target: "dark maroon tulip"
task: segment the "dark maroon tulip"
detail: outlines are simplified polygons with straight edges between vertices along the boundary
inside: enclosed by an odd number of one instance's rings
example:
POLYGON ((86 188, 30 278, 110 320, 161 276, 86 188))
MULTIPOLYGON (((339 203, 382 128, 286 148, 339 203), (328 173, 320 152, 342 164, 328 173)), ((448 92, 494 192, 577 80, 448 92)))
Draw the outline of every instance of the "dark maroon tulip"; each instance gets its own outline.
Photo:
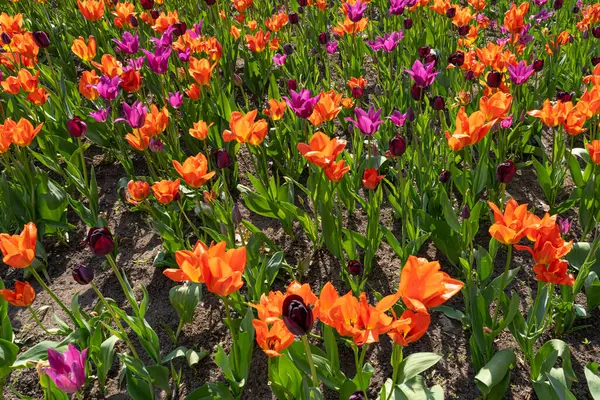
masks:
POLYGON ((591 58, 591 62, 593 66, 595 66, 600 63, 600 57, 598 56, 594 56, 591 58))
POLYGON ((288 90, 292 91, 292 90, 296 91, 297 89, 297 81, 294 79, 289 79, 287 82, 288 90))
POLYGON ((475 79, 475 75, 474 71, 470 70, 467 70, 465 74, 465 78, 467 81, 471 81, 475 79))
POLYGON ((451 19, 455 17, 456 13, 456 9, 455 7, 451 7, 446 10, 446 16, 451 19))
POLYGON ((576 5, 572 7, 572 13, 577 14, 581 11, 580 10, 579 6, 576 5))
POLYGON ((536 59, 533 63, 533 68, 535 72, 539 72, 543 69, 544 65, 544 60, 542 59, 536 59))
POLYGON ((390 153, 394 155, 396 157, 400 157, 405 153, 407 144, 406 141, 406 137, 397 135, 395 136, 389 140, 389 149, 390 153))
POLYGON ((240 75, 238 74, 233 74, 232 78, 234 85, 238 87, 242 87, 243 83, 243 81, 240 75))
POLYGON ((311 331, 314 321, 313 313, 311 308, 305 304, 303 299, 301 296, 293 294, 286 296, 283 303, 282 310, 283 321, 290 332, 297 336, 305 335, 311 331))
POLYGON ((231 167, 231 159, 226 149, 222 148, 220 148, 215 152, 215 156, 217 167, 217 168, 222 169, 231 167))
POLYGON ((553 6, 555 10, 558 10, 562 8, 563 4, 563 0, 555 0, 553 6))
POLYGON ((141 4, 143 9, 147 10, 151 10, 154 6, 154 0, 140 0, 140 4, 141 4))
POLYGON ((46 48, 49 47, 50 43, 49 37, 47 33, 43 31, 37 31, 32 33, 34 41, 38 47, 42 48, 46 48))
POLYGON ((87 130, 87 126, 85 122, 78 116, 74 116, 74 117, 67 121, 67 127, 69 134, 73 137, 78 138, 84 136, 87 130))
POLYGON ((486 82, 489 87, 493 88, 497 88, 501 85, 502 79, 502 75, 500 72, 496 71, 491 71, 487 76, 486 82))
POLYGON ((206 4, 209 6, 211 6, 215 4, 216 2, 216 0, 205 0, 206 4))
POLYGON ((432 51, 424 59, 424 63, 427 64, 433 64, 434 67, 437 66, 438 57, 436 53, 432 51))
POLYGON ((290 43, 286 43, 283 47, 284 51, 287 55, 292 55, 294 53, 294 49, 292 45, 290 43))
POLYGON ((425 92, 425 88, 420 87, 415 84, 411 87, 411 97, 416 101, 422 101, 424 97, 425 92))
POLYGON ((292 24, 297 24, 299 20, 299 17, 297 13, 292 13, 288 15, 289 21, 292 24))
POLYGON ((440 175, 439 178, 440 182, 443 183, 447 183, 449 180, 451 175, 449 170, 443 170, 440 175))
POLYGON ((516 166, 512 160, 506 160, 506 161, 498 165, 496 171, 496 176, 498 181, 502 183, 507 184, 511 182, 515 176, 517 171, 516 166))
POLYGON ((235 203, 232 209, 232 222, 237 226, 242 222, 243 218, 240 211, 238 204, 239 203, 235 203))
POLYGON ((407 120, 410 122, 414 121, 416 118, 415 112, 414 112, 413 108, 409 106, 406 113, 407 115, 407 120))
POLYGON ((468 25, 463 25, 458 28, 458 32, 460 36, 466 36, 470 31, 470 26, 468 25))
POLYGON ((11 37, 6 33, 4 31, 0 36, 3 44, 8 45, 10 45, 12 40, 11 41, 11 37))
POLYGON ((351 91, 352 93, 352 97, 356 99, 357 99, 361 98, 364 94, 364 89, 358 86, 354 86, 351 91))
POLYGON ((592 35, 596 38, 600 38, 600 25, 596 26, 597 27, 592 28, 592 35))
POLYGON ((173 32, 176 36, 180 36, 184 35, 187 30, 187 26, 185 22, 177 22, 179 23, 175 23, 172 25, 174 29, 173 32))
POLYGON ((413 24, 413 20, 411 18, 407 18, 405 19, 404 19, 403 23, 405 30, 410 30, 412 28, 413 24))
POLYGON ((95 256, 101 257, 106 255, 112 252, 114 248, 114 242, 113 237, 107 227, 100 228, 94 227, 89 230, 87 236, 87 240, 83 242, 88 245, 88 246, 95 256))
POLYGON ((328 42, 328 34, 325 32, 323 32, 319 34, 318 39, 319 43, 323 45, 326 45, 328 42))
POLYGON ((463 52, 459 51, 457 51, 449 56, 447 61, 457 67, 461 67, 464 63, 465 57, 463 52))
POLYGON ((463 208, 462 209, 460 214, 463 219, 469 219, 470 217, 470 209, 468 205, 469 204, 465 204, 463 208))
POLYGON ((362 274, 363 270, 363 265, 357 260, 349 260, 347 265, 348 271, 352 276, 358 276, 362 274))
POLYGON ((308 0, 298 0, 298 4, 302 7, 306 7, 308 4, 308 0))
POLYGON ((72 276, 75 281, 81 285, 86 285, 93 281, 94 277, 94 270, 82 264, 77 264, 72 271, 72 276))
POLYGON ((133 28, 137 28, 139 24, 137 17, 133 15, 131 15, 129 19, 130 24, 133 28))
POLYGON ((571 101, 574 95, 574 93, 571 93, 558 89, 557 88, 556 95, 557 100, 559 100, 563 102, 566 102, 571 101))
POLYGON ((298 14, 304 14, 304 7, 300 6, 298 8, 298 14))
POLYGON ((160 15, 158 10, 152 10, 150 13, 150 14, 153 19, 157 19, 159 16, 160 15))
POLYGON ((444 110, 445 108, 445 101, 443 97, 441 96, 434 96, 430 101, 430 103, 433 109, 437 111, 444 110))
POLYGON ((364 395, 362 391, 356 391, 347 399, 350 400, 365 400, 365 399, 364 395))
POLYGON ((428 56, 431 52, 431 47, 428 46, 418 47, 419 58, 423 59, 428 56))

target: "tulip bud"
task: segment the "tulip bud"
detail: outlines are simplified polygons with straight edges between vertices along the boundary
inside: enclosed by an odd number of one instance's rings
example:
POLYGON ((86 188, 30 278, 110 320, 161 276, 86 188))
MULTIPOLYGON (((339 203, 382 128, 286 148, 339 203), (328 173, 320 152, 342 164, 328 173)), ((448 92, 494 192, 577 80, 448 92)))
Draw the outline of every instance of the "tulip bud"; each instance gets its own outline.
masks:
POLYGON ((406 137, 397 135, 390 139, 388 145, 389 143, 389 150, 392 155, 396 157, 400 157, 405 153, 407 144, 406 141, 406 137))
POLYGON ((460 214, 463 219, 469 219, 470 215, 470 209, 468 205, 469 204, 465 204, 463 208, 462 209, 460 214))
POLYGON ((86 285, 93 281, 94 277, 94 270, 82 264, 77 264, 72 271, 72 277, 78 284, 82 285, 86 285))
POLYGON ((328 36, 326 32, 323 32, 319 34, 318 39, 319 43, 323 45, 326 45, 328 42, 328 36))
POLYGON ((300 295, 287 295, 283 302, 282 312, 283 320, 286 326, 291 333, 297 336, 305 335, 311 331, 314 321, 313 313, 311 308, 305 304, 303 299, 300 295))
POLYGON ((572 227, 572 221, 568 218, 564 218, 558 217, 558 221, 557 222, 559 229, 560 233, 564 235, 565 234, 569 233, 572 227))
POLYGON ((423 59, 429 55, 431 51, 431 47, 428 46, 418 47, 419 58, 423 59))
POLYGON ((83 242, 88 245, 88 246, 95 256, 101 257, 106 255, 112 252, 114 248, 114 242, 113 237, 111 233, 107 227, 100 228, 94 227, 89 230, 88 232, 86 241, 83 242))
POLYGON ((496 176, 498 181, 502 183, 507 184, 511 182, 516 175, 517 169, 513 161, 507 159, 506 161, 498 165, 496 171, 496 176))
POLYGON ((33 32, 33 39, 37 46, 41 48, 45 48, 49 47, 50 43, 49 37, 47 33, 43 31, 35 31, 37 32, 33 32))
POLYGON ((443 97, 441 96, 434 96, 430 101, 430 103, 433 109, 437 111, 439 111, 445 109, 445 101, 443 97))
POLYGON ((364 395, 362 391, 356 391, 347 399, 350 400, 365 400, 365 399, 364 395))
POLYGON ((2 43, 6 45, 10 45, 12 40, 11 41, 11 37, 6 33, 4 31, 0 36, 2 40, 2 43))
POLYGON ((217 164, 217 168, 221 169, 230 168, 231 166, 231 160, 229 155, 226 149, 222 148, 221 148, 217 150, 216 150, 215 154, 216 164, 217 164))
POLYGON ((596 26, 597 27, 592 28, 592 35, 596 38, 600 38, 600 25, 596 26))
POLYGON ((458 51, 452 54, 448 57, 448 63, 452 64, 457 67, 461 67, 464 63, 465 57, 463 52, 458 51))
POLYGON ((468 25, 463 25, 458 28, 458 32, 460 36, 465 36, 469 33, 470 29, 470 26, 468 25))
POLYGON ((237 226, 242 222, 243 218, 239 208, 238 203, 235 203, 232 209, 232 222, 237 226))
POLYGON ((589 29, 586 29, 583 33, 582 35, 583 39, 588 39, 589 37, 589 29))
POLYGON ((500 85, 502 81, 502 74, 499 72, 494 70, 489 73, 488 73, 486 81, 487 85, 491 88, 498 88, 500 85))
POLYGON ((294 53, 294 49, 292 45, 290 43, 286 43, 283 47, 284 51, 287 55, 292 55, 294 53))
POLYGON ((361 263, 357 260, 349 260, 347 265, 348 271, 352 276, 357 276, 361 275, 363 271, 363 267, 361 263))
POLYGON ((555 0, 553 5, 555 10, 558 10, 562 8, 563 4, 563 0, 555 0))
POLYGON ((416 101, 422 101, 424 97, 425 92, 425 88, 420 87, 415 84, 411 87, 411 97, 416 101))
POLYGON ((58 4, 53 0, 51 2, 51 7, 55 9, 58 8, 58 4))
POLYGON ((137 28, 139 24, 138 20, 135 15, 131 15, 129 19, 130 24, 133 28, 137 28))
POLYGON ((150 14, 152 18, 152 19, 156 19, 158 18, 160 14, 159 14, 158 10, 152 10, 150 13, 150 14))
POLYGON ((533 68, 535 72, 539 72, 543 69, 544 65, 544 60, 540 59, 536 59, 533 63, 533 68))
POLYGON ((449 180, 451 175, 449 170, 443 170, 440 175, 439 177, 439 181, 442 183, 447 183, 449 180))
POLYGON ((67 129, 69 133, 72 137, 79 138, 85 135, 87 130, 87 126, 85 122, 78 116, 74 116, 74 117, 67 121, 67 129))
POLYGON ((154 6, 154 0, 140 0, 140 4, 141 4, 143 9, 147 10, 151 10, 154 6))
POLYGON ((465 74, 465 79, 468 81, 473 81, 471 80, 475 79, 475 75, 474 71, 470 70, 467 70, 465 74))
POLYGON ((354 86, 351 91, 352 93, 352 97, 356 99, 357 99, 361 98, 364 94, 364 89, 358 86, 354 86))
POLYGON ((294 79, 289 79, 287 82, 288 90, 293 91, 291 90, 296 91, 297 89, 297 81, 294 79))
POLYGON ((455 7, 451 7, 446 10, 446 16, 451 19, 453 19, 455 17, 456 13, 456 9, 455 7))
POLYGON ((238 74, 233 74, 232 80, 233 80, 234 85, 238 87, 242 87, 243 83, 241 76, 238 74))
POLYGON ((292 24, 297 24, 299 21, 299 17, 297 13, 292 13, 288 15, 289 21, 292 24))
POLYGON ((598 56, 594 56, 591 58, 591 62, 593 66, 595 66, 599 64, 600 62, 600 57, 598 56))
POLYGON ((154 136, 150 139, 148 146, 148 147, 152 152, 157 153, 162 151, 164 147, 164 143, 158 137, 154 136))
POLYGON ((416 116, 414 110, 409 106, 406 113, 407 115, 407 120, 410 122, 414 121, 416 118, 416 116))
POLYGON ((576 14, 580 12, 580 10, 579 6, 576 5, 572 7, 572 13, 576 14))
POLYGON ((412 28, 413 24, 413 20, 410 18, 406 18, 403 22, 403 23, 405 30, 410 30, 412 28))

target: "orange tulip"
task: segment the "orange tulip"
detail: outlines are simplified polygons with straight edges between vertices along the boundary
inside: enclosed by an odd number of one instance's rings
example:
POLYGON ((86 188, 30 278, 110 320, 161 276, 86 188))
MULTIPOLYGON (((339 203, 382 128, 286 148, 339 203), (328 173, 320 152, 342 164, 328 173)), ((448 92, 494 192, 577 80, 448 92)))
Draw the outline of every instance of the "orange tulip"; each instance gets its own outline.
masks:
POLYGON ((40 123, 37 127, 34 128, 30 121, 23 118, 22 117, 16 125, 13 120, 7 119, 5 123, 10 120, 13 125, 12 133, 13 131, 13 143, 17 145, 22 147, 26 147, 30 145, 35 137, 41 130, 44 124, 40 123))
POLYGON ((566 103, 567 107, 566 117, 563 123, 563 128, 567 134, 575 136, 584 132, 588 129, 583 127, 583 126, 587 120, 587 116, 581 112, 578 108, 574 108, 571 102, 566 103))
POLYGON ((463 283, 450 277, 447 273, 441 271, 441 267, 438 261, 429 261, 423 258, 418 258, 414 256, 409 256, 406 263, 402 269, 399 288, 396 296, 402 297, 403 301, 409 309, 418 311, 432 308, 441 305, 461 290, 464 285, 463 283))
POLYGON ((288 14, 284 12, 280 12, 265 20, 265 25, 269 30, 273 32, 277 32, 281 30, 289 21, 288 14))
POLYGON ((74 54, 80 58, 85 61, 90 61, 94 59, 96 55, 97 45, 94 36, 89 35, 87 45, 85 41, 81 36, 73 41, 71 48, 74 54))
POLYGON ((557 101, 556 103, 552 104, 548 98, 544 103, 541 110, 533 110, 528 112, 527 114, 536 118, 540 118, 545 125, 551 127, 557 126, 563 123, 566 119, 569 108, 568 104, 573 104, 570 102, 565 103, 561 101, 557 101))
POLYGON ((294 336, 287 328, 283 320, 278 320, 270 327, 264 322, 258 319, 254 319, 252 322, 256 332, 256 341, 263 351, 270 357, 278 357, 282 355, 280 352, 290 346, 294 341, 294 336))
POLYGON ((159 111, 156 105, 152 104, 150 107, 150 111, 147 115, 144 125, 140 130, 141 130, 142 135, 148 137, 155 136, 165 131, 166 128, 169 121, 169 113, 166 106, 165 106, 159 111))
POLYGON ((124 136, 126 140, 130 146, 139 151, 144 151, 148 148, 150 139, 152 137, 142 134, 139 129, 133 129, 133 133, 129 133, 124 136))
POLYGON ((378 172, 376 168, 366 168, 363 175, 362 183, 365 188, 369 190, 374 190, 377 186, 380 180, 384 179, 386 175, 378 175, 378 172))
POLYGON ((488 98, 484 96, 480 100, 479 104, 480 110, 485 116, 486 121, 490 121, 506 117, 511 108, 512 102, 512 95, 507 93, 502 92, 498 92, 488 98))
POLYGON ((518 7, 513 3, 510 9, 505 13, 504 23, 505 27, 510 33, 515 34, 520 34, 525 24, 524 18, 529 9, 530 4, 528 2, 524 2, 518 7))
POLYGON ((191 56, 189 64, 190 64, 188 71, 191 77, 195 80, 198 85, 203 86, 209 86, 210 79, 213 71, 217 64, 215 63, 211 65, 210 60, 203 58, 199 60, 191 56))
POLYGON ((573 286, 575 279, 572 274, 567 273, 568 266, 568 262, 563 260, 554 260, 551 264, 547 265, 543 264, 537 264, 532 268, 536 274, 536 280, 561 285, 573 286))
POLYGON ((258 304, 248 303, 253 308, 257 309, 258 316, 260 320, 268 324, 272 324, 280 320, 282 313, 282 308, 283 302, 286 296, 280 291, 270 291, 268 295, 262 294, 260 300, 258 304))
POLYGON ((112 14, 117 17, 113 19, 116 27, 121 28, 125 25, 131 27, 131 17, 135 15, 135 7, 133 3, 127 2, 119 2, 115 4, 115 10, 112 14))
POLYGON ((255 122, 259 110, 254 109, 246 114, 245 115, 235 110, 231 115, 230 120, 230 130, 225 130, 223 133, 223 139, 226 143, 235 140, 240 143, 248 143, 254 145, 260 145, 266 136, 268 131, 268 124, 263 118, 255 122))
POLYGON ((8 151, 9 150, 12 143, 12 132, 11 132, 7 129, 5 129, 5 125, 4 124, 0 124, 0 154, 2 154, 8 151))
POLYGON ((278 101, 274 99, 268 99, 269 108, 264 110, 264 114, 268 116, 275 121, 280 120, 284 116, 287 105, 285 101, 278 101))
POLYGON ((88 99, 93 101, 99 97, 99 93, 93 86, 97 85, 100 78, 95 71, 83 71, 79 81, 78 89, 81 95, 88 99))
POLYGON ((83 16, 89 21, 95 21, 100 19, 103 17, 105 5, 103 0, 77 0, 78 7, 83 16))
POLYGON ((178 17, 178 13, 175 9, 175 11, 168 11, 167 14, 161 12, 159 16, 154 20, 154 24, 152 28, 156 31, 161 34, 165 32, 169 27, 176 23, 180 22, 178 17))
POLYGON ((456 129, 452 135, 446 130, 446 137, 448 140, 448 144, 453 151, 458 151, 468 145, 472 145, 477 143, 485 137, 496 121, 495 119, 491 121, 486 122, 486 115, 481 111, 476 111, 468 117, 464 107, 461 107, 456 118, 456 129))
POLYGON ((330 121, 336 118, 342 109, 341 103, 342 99, 342 94, 336 94, 333 90, 328 92, 322 92, 318 101, 314 108, 312 115, 309 118, 309 120, 315 127, 323 123, 323 121, 330 121))
POLYGON ((165 269, 163 272, 164 275, 173 280, 178 282, 189 281, 197 283, 204 283, 202 276, 202 264, 203 264, 206 251, 206 247, 203 242, 198 241, 192 251, 186 250, 176 251, 175 256, 179 269, 165 269))
POLYGON ((245 10, 253 5, 253 0, 231 0, 235 8, 238 12, 242 14, 245 10))
POLYGON ((201 93, 200 88, 197 84, 193 83, 193 84, 189 86, 189 88, 185 90, 186 95, 192 100, 198 100, 200 97, 201 93))
POLYGON ((171 202, 179 195, 180 179, 176 179, 175 181, 165 180, 160 181, 153 184, 151 188, 155 197, 159 203, 164 204, 168 204, 171 202))
POLYGON ((19 80, 16 76, 8 76, 5 80, 0 83, 4 91, 14 95, 15 95, 21 92, 20 91, 21 86, 19 80))
POLYGON ((127 194, 126 198, 129 203, 136 205, 143 201, 147 197, 149 196, 150 192, 150 187, 148 183, 144 181, 138 180, 139 181, 129 180, 127 187, 127 194))
POLYGON ((49 94, 47 92, 44 87, 39 87, 27 95, 26 99, 36 105, 40 106, 46 103, 47 99, 49 98, 49 94))
POLYGON ((258 30, 255 35, 251 35, 247 34, 245 36, 247 43, 247 47, 253 52, 258 52, 256 53, 263 52, 266 48, 269 41, 271 33, 269 32, 266 33, 261 30, 258 30))
POLYGON ((23 15, 20 13, 15 14, 14 16, 9 15, 5 12, 0 13, 0 31, 5 32, 10 38, 14 35, 19 33, 23 33, 23 30, 21 28, 23 24, 23 15))
POLYGON ((353 22, 346 16, 344 22, 339 22, 337 26, 331 29, 333 32, 341 37, 345 34, 349 34, 351 35, 359 33, 363 31, 366 27, 368 23, 368 18, 363 18, 357 22, 353 22))
MULTIPOLYGON (((39 52, 39 48, 35 42, 33 38, 33 34, 30 32, 26 32, 23 34, 18 33, 13 35, 11 44, 10 49, 13 53, 17 53, 20 58, 20 63, 24 66, 28 68, 34 68, 34 64, 38 61, 36 57, 39 52)), ((14 68, 11 64, 10 69, 14 68)))
POLYGON ((406 310, 401 316, 400 318, 392 323, 393 327, 388 333, 388 336, 398 345, 403 347, 421 338, 427 331, 429 327, 431 318, 429 314, 426 310, 412 311, 414 310, 406 310))
POLYGON ((99 63, 92 61, 92 65, 101 70, 103 74, 108 76, 112 78, 119 75, 120 76, 123 72, 122 63, 116 59, 113 55, 108 54, 104 54, 101 58, 101 63, 99 63))
POLYGON ((590 90, 585 90, 582 96, 578 102, 575 107, 578 111, 588 119, 597 114, 600 110, 600 85, 596 85, 590 90))
POLYGON ((600 165, 600 140, 592 140, 591 143, 586 144, 586 146, 589 152, 591 161, 595 164, 600 165))
POLYGON ((448 9, 452 6, 450 2, 450 0, 434 0, 434 4, 428 7, 430 8, 430 9, 439 14, 445 16, 447 9, 448 9))
POLYGON ((367 82, 362 76, 357 78, 353 77, 347 82, 347 86, 351 89, 355 88, 359 88, 364 89, 367 83, 367 82))
POLYGON ((208 172, 208 162, 205 156, 201 152, 198 155, 189 157, 184 161, 183 165, 174 159, 172 162, 173 166, 189 186, 196 188, 200 187, 215 175, 215 171, 208 172))
POLYGON ((258 26, 258 24, 256 20, 251 20, 246 23, 246 26, 252 31, 256 30, 258 26))
POLYGON ((350 166, 345 166, 345 162, 346 161, 342 160, 337 162, 333 161, 326 167, 324 169, 326 175, 329 180, 333 182, 340 182, 343 177, 350 169, 350 166))
POLYGON ((530 235, 539 225, 540 219, 527 210, 527 204, 519 205, 512 197, 507 203, 503 214, 497 206, 491 202, 487 202, 494 214, 494 224, 488 229, 491 236, 502 243, 509 245, 516 244, 523 238, 530 235))
POLYGON ((199 140, 205 140, 207 137, 209 132, 209 128, 215 124, 212 121, 209 125, 204 121, 200 120, 200 121, 193 123, 193 128, 189 128, 189 134, 195 138, 199 140))
POLYGON ((467 1, 474 9, 478 11, 482 11, 486 6, 485 0, 467 0, 467 1))
POLYGON ((123 72, 120 76, 121 79, 119 84, 126 92, 131 93, 137 92, 140 88, 142 84, 142 79, 141 75, 139 71, 131 68, 123 72))
POLYGON ((30 266, 35 258, 36 252, 37 230, 36 226, 32 221, 24 226, 24 228, 20 235, 11 235, 4 233, 0 234, 0 249, 3 255, 3 262, 6 264, 15 268, 26 268, 30 266))
POLYGON ((21 69, 18 73, 18 78, 21 89, 29 93, 34 92, 37 87, 39 83, 39 71, 33 76, 29 71, 25 69, 21 69))
MULTIPOLYGON (((559 227, 556 223, 551 223, 541 227, 534 232, 531 236, 531 239, 535 242, 533 248, 526 246, 518 245, 514 245, 515 249, 528 251, 532 256, 536 263, 541 264, 549 264, 567 255, 572 248, 573 242, 565 242, 562 237, 559 227)), ((546 221, 552 217, 547 214, 542 221, 546 221)))
POLYGON ((297 148, 306 160, 320 167, 325 168, 338 157, 338 156, 344 149, 347 143, 345 140, 336 138, 331 139, 322 132, 318 131, 311 138, 308 145, 304 143, 298 143, 297 148))
POLYGON ((0 290, 0 295, 3 299, 9 303, 14 306, 24 307, 28 307, 32 304, 35 299, 36 295, 35 291, 31 285, 27 282, 16 281, 14 290, 4 289, 0 290))
POLYGON ((230 29, 230 33, 235 40, 238 40, 241 36, 241 30, 237 27, 234 25, 232 25, 230 29))

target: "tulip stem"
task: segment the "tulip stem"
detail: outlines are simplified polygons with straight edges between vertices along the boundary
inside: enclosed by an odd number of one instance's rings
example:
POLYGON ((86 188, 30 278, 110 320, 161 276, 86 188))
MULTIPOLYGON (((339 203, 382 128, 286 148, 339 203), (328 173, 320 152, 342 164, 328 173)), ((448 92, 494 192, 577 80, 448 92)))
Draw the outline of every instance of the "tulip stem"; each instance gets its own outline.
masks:
POLYGON ((177 201, 178 204, 182 214, 192 229, 197 239, 201 239, 200 233, 193 223, 191 222, 184 209, 182 203, 180 199, 179 201, 177 201))
POLYGON ((135 349, 123 327, 119 320, 119 318, 114 311, 108 302, 102 294, 96 285, 92 282, 90 282, 90 285, 97 295, 100 300, 103 304, 119 329, 122 334, 123 334, 125 341, 129 347, 133 355, 136 359, 140 359, 135 349))
POLYGON ((301 337, 303 342, 307 358, 308 363, 310 367, 312 377, 313 381, 314 387, 318 387, 319 383, 318 378, 313 360, 312 353, 310 349, 310 346, 307 337, 307 335, 302 335, 301 337))
POLYGON ((32 315, 33 318, 38 326, 45 332, 50 335, 54 335, 54 334, 48 331, 41 321, 37 316, 31 305, 27 306, 27 307, 32 315))
POLYGON ((38 273, 35 269, 31 266, 30 271, 40 285, 49 295, 63 310, 74 323, 77 327, 79 325, 77 320, 72 313, 56 295, 44 282, 38 273))
POLYGON ((84 154, 83 155, 84 151, 82 144, 81 137, 78 137, 77 140, 79 148, 81 164, 82 164, 82 169, 84 181, 86 189, 87 190, 89 194, 90 188, 88 182, 87 168, 86 165, 84 154))
POLYGON ((139 314, 139 306, 135 298, 131 297, 129 286, 125 282, 113 258, 110 254, 106 254, 106 258, 118 280, 122 288, 124 293, 128 300, 131 306, 136 313, 136 315, 139 314))
POLYGON ((224 305, 226 316, 226 320, 232 335, 232 340, 231 355, 233 359, 233 365, 237 365, 237 337, 232 321, 230 311, 230 302, 228 297, 224 296, 222 298, 224 305))
MULTIPOLYGON (((511 261, 512 255, 513 245, 508 245, 508 249, 505 267, 500 283, 500 286, 496 297, 497 299, 496 307, 494 313, 492 328, 492 333, 496 328, 496 326, 498 321, 499 311, 501 307, 500 302, 500 296, 504 289, 505 284, 507 279, 511 261)), ((493 346, 493 337, 490 341, 490 355, 492 350, 491 346, 493 346)))
MULTIPOLYGON (((355 345, 352 346, 354 352, 356 368, 356 372, 361 391, 362 391, 365 399, 368 399, 366 389, 363 384, 363 376, 362 372, 364 360, 366 352, 368 345, 364 344, 361 351, 360 357, 359 358, 358 347, 355 345)), ((368 382, 367 385, 368 387, 368 382)))

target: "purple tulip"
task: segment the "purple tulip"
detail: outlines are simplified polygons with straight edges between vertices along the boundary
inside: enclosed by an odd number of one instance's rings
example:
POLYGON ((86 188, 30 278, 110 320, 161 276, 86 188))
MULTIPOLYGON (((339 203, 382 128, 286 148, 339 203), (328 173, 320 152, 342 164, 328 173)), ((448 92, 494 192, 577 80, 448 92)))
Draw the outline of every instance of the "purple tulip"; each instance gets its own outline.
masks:
POLYGON ((173 93, 169 92, 168 102, 172 108, 178 109, 182 105, 183 99, 183 94, 180 92, 175 92, 173 93))
POLYGON ((124 102, 122 104, 125 117, 116 119, 115 122, 125 121, 133 128, 138 129, 144 126, 145 120, 148 113, 148 109, 139 101, 135 101, 131 106, 124 102))
POLYGON ((338 49, 338 42, 336 41, 331 41, 326 44, 326 51, 330 54, 334 54, 338 49))
POLYGON ((527 82, 528 79, 533 75, 535 71, 533 65, 526 66, 526 62, 522 60, 515 66, 508 64, 507 67, 511 81, 516 85, 521 85, 527 82))
POLYGON ((359 108, 354 108, 355 114, 355 120, 351 118, 345 118, 346 121, 350 122, 364 134, 367 135, 372 135, 378 131, 379 127, 384 121, 380 117, 382 110, 380 109, 376 111, 372 105, 368 111, 368 112, 363 110, 359 108))
POLYGON ((50 366, 43 371, 53 380, 58 389, 66 393, 74 393, 84 386, 86 378, 85 373, 86 355, 87 357, 87 348, 81 352, 73 345, 69 343, 67 352, 62 354, 53 349, 48 349, 48 359, 50 366))
POLYGON ((393 32, 389 34, 384 34, 384 37, 378 36, 374 41, 368 41, 368 44, 373 51, 385 50, 383 51, 389 52, 393 51, 398 45, 404 36, 402 31, 396 31, 398 32, 393 32))
POLYGON ((273 60, 274 64, 279 65, 281 66, 285 64, 287 57, 287 55, 279 53, 278 53, 273 56, 273 60))
POLYGON ((171 53, 171 49, 165 49, 161 47, 156 47, 156 53, 153 53, 147 50, 143 49, 142 51, 146 54, 147 62, 148 66, 153 73, 162 75, 167 71, 168 65, 169 57, 171 53))
POLYGON ((132 68, 136 70, 140 70, 143 66, 145 60, 145 56, 141 56, 141 57, 129 59, 127 63, 127 67, 124 68, 124 72, 126 68, 132 68))
POLYGON ((554 15, 555 11, 548 11, 547 9, 543 8, 539 11, 539 13, 530 17, 537 25, 542 24, 540 23, 549 19, 554 15))
POLYGON ((411 70, 404 70, 407 74, 411 76, 416 85, 423 88, 430 86, 434 82, 435 78, 439 73, 435 69, 433 63, 423 65, 420 60, 416 60, 413 64, 411 70))
POLYGON ((162 151, 164 147, 164 143, 156 136, 153 136, 150 140, 148 146, 148 147, 152 152, 157 153, 162 151))
POLYGON ((298 92, 294 90, 290 90, 290 98, 283 96, 283 98, 286 102, 288 106, 298 117, 306 119, 309 118, 313 111, 314 107, 320 98, 320 94, 312 98, 310 91, 306 89, 303 89, 298 92))
POLYGON ((164 51, 165 50, 170 49, 173 42, 173 35, 176 29, 172 24, 166 31, 164 31, 160 38, 153 38, 149 39, 156 45, 156 50, 160 49, 164 51))
POLYGON ((116 50, 125 54, 132 55, 136 53, 139 49, 139 39, 138 35, 132 35, 129 31, 125 31, 122 36, 121 40, 115 39, 111 40, 117 44, 116 50))
POLYGON ((314 318, 312 310, 309 306, 305 304, 303 299, 300 295, 292 294, 285 297, 282 307, 282 314, 283 320, 286 326, 291 333, 297 336, 306 335, 313 328, 314 318))
POLYGON ((557 223, 559 227, 561 234, 566 234, 570 231, 572 227, 573 221, 568 218, 566 218, 558 217, 558 219, 557 223))
POLYGON ((111 233, 107 227, 100 228, 94 227, 88 231, 87 238, 83 243, 87 244, 90 249, 94 254, 95 256, 100 257, 104 256, 110 253, 114 250, 114 241, 113 237, 111 233))
POLYGON ((512 126, 513 120, 513 116, 511 115, 506 118, 502 119, 500 122, 500 127, 503 129, 508 129, 512 126))
POLYGON ((400 113, 400 111, 396 110, 389 116, 385 118, 389 119, 395 125, 400 127, 404 126, 405 123, 407 119, 408 115, 407 113, 400 113))
POLYGON ((358 22, 363 18, 364 12, 365 11, 367 7, 367 3, 363 3, 362 4, 360 0, 358 0, 353 4, 346 3, 347 9, 348 10, 347 15, 349 19, 353 22, 358 22))
POLYGON ((88 114, 98 122, 105 122, 108 118, 109 113, 110 111, 110 107, 106 108, 107 109, 102 108, 97 111, 93 112, 90 112, 90 114, 88 114))
POLYGON ((118 96, 120 80, 120 76, 116 76, 112 79, 105 75, 100 78, 98 83, 95 87, 96 89, 103 98, 107 100, 114 100, 118 96))
POLYGON ((72 271, 72 277, 78 284, 82 285, 86 285, 93 281, 94 277, 94 270, 82 264, 77 264, 72 271))
POLYGON ((79 138, 85 135, 87 131, 87 124, 79 116, 75 116, 67 121, 67 129, 69 133, 72 137, 79 138))
POLYGON ((183 51, 178 51, 177 54, 180 61, 185 62, 189 62, 191 55, 191 49, 189 48, 187 48, 183 51))

